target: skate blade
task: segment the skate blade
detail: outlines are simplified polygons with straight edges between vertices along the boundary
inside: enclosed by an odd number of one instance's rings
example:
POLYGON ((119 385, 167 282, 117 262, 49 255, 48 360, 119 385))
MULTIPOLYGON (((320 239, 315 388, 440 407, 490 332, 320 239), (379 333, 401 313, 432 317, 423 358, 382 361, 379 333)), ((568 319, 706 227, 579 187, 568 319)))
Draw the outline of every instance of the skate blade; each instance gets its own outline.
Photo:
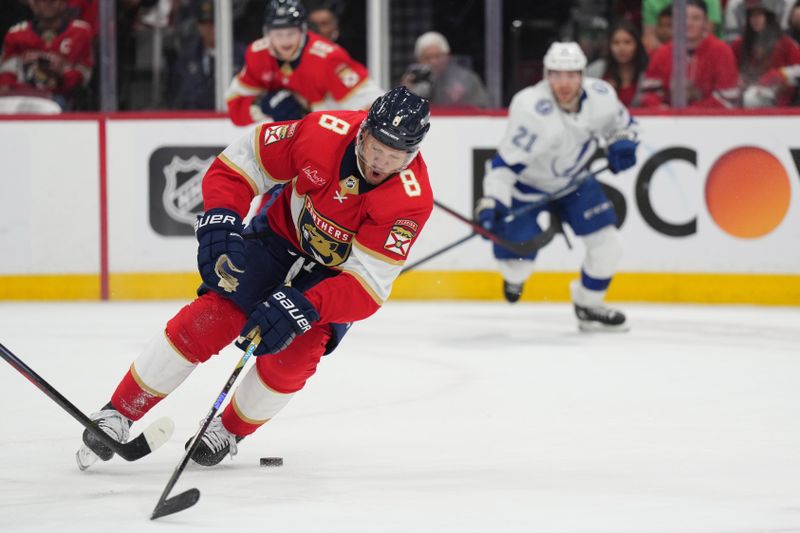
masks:
POLYGON ((607 325, 592 321, 578 321, 578 328, 581 332, 588 333, 624 333, 630 331, 630 325, 626 322, 622 324, 614 326, 611 325, 607 325))
POLYGON ((77 464, 80 471, 84 471, 94 464, 99 460, 99 456, 98 456, 87 447, 88 446, 83 445, 75 454, 77 464))

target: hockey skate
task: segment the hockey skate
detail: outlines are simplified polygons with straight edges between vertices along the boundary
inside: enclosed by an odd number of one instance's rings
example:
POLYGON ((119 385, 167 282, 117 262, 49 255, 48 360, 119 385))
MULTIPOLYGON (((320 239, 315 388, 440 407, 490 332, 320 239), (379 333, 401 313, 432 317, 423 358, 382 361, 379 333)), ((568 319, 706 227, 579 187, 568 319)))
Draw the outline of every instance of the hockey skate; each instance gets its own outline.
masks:
POLYGON ((625 332, 630 329, 625 316, 621 311, 603 306, 589 307, 574 304, 575 313, 578 319, 578 325, 580 330, 586 332, 612 331, 615 332, 625 332))
MULTIPOLYGON (((211 422, 196 448, 191 457, 192 461, 203 466, 212 466, 216 465, 222 461, 226 455, 235 456, 238 452, 237 445, 244 437, 232 434, 224 427, 221 421, 221 417, 217 416, 211 422)), ((193 439, 189 439, 185 444, 185 448, 188 449, 193 439)))
POLYGON ((523 283, 516 284, 503 280, 503 290, 504 296, 507 302, 512 303, 517 302, 520 298, 524 287, 523 283))
MULTIPOLYGON (((96 423, 98 427, 116 441, 124 443, 129 439, 130 429, 133 422, 113 408, 109 402, 101 411, 91 414, 89 418, 96 423)), ((82 438, 84 443, 76 453, 76 460, 80 471, 86 470, 98 460, 109 461, 114 455, 114 451, 103 443, 90 431, 84 430, 82 438)))

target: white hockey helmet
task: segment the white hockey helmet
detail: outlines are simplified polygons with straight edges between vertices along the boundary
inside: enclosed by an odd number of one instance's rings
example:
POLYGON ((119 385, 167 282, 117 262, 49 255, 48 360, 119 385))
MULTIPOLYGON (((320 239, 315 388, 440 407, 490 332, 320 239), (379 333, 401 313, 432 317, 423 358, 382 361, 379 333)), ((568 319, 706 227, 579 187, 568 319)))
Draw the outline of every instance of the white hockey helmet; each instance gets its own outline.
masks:
POLYGON ((549 48, 543 59, 545 74, 549 71, 579 71, 583 72, 587 64, 587 59, 580 47, 576 42, 554 42, 549 48))

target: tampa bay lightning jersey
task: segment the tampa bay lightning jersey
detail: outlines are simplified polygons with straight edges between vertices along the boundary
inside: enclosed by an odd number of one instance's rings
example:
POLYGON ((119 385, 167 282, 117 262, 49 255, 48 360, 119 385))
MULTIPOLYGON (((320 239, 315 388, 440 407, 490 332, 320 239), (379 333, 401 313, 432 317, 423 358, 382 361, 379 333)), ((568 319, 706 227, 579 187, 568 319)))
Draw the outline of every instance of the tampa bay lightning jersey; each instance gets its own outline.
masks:
MULTIPOLYGON (((513 183, 518 182, 545 193, 552 193, 567 187, 575 173, 580 173, 597 149, 619 138, 636 139, 636 125, 625 106, 618 100, 615 90, 607 83, 599 79, 584 77, 582 83, 583 90, 577 111, 572 113, 563 110, 558 106, 548 81, 544 80, 517 93, 511 101, 507 128, 484 184, 485 194, 496 198, 509 206, 513 183)), ((521 197, 520 191, 514 191, 514 196, 521 197)))

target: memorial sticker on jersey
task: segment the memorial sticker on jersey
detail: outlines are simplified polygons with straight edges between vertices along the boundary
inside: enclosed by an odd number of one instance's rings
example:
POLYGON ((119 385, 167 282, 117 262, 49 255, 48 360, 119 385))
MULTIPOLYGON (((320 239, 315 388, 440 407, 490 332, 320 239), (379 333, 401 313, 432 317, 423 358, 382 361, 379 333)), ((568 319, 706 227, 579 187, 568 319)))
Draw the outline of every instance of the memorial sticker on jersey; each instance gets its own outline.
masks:
POLYGON ((355 195, 359 194, 359 183, 358 179, 351 175, 346 178, 339 181, 339 190, 335 194, 333 198, 342 204, 347 199, 347 195, 355 195))
POLYGON ((362 78, 349 66, 345 64, 341 64, 336 71, 336 73, 341 80, 344 86, 348 88, 351 88, 357 85, 362 78))
POLYGON ((339 226, 317 212, 310 198, 305 196, 303 208, 298 219, 298 237, 302 250, 311 256, 318 262, 326 266, 335 266, 344 262, 349 256, 351 251, 354 232, 339 226))
POLYGON ((396 221, 392 227, 383 248, 394 253, 405 257, 408 253, 412 242, 418 231, 419 226, 416 222, 406 219, 401 219, 396 221))
POLYGON ((194 234, 193 226, 197 215, 203 211, 202 182, 205 172, 224 147, 184 147, 160 147, 153 152, 149 160, 149 221, 151 226, 157 233, 167 236, 190 236, 194 234))
POLYGON ((263 131, 264 144, 265 146, 292 137, 296 128, 296 122, 289 124, 277 125, 265 127, 263 131))

